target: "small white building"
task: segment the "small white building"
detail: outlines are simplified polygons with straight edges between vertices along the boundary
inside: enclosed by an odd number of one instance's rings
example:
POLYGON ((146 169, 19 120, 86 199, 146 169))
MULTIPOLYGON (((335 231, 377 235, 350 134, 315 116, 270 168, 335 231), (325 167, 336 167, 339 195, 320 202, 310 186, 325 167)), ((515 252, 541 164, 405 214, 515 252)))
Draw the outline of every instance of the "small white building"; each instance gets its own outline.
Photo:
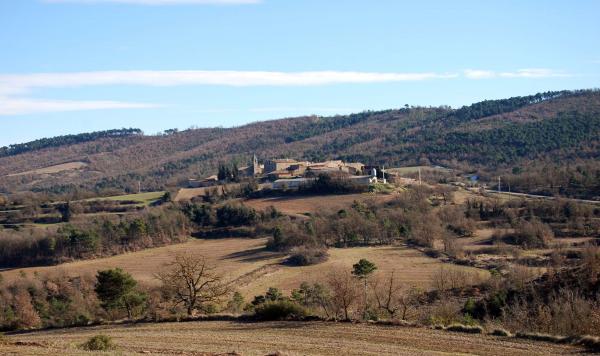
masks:
POLYGON ((367 186, 371 184, 377 183, 377 178, 372 176, 364 175, 362 176, 350 176, 345 179, 347 179, 354 184, 359 185, 367 186))

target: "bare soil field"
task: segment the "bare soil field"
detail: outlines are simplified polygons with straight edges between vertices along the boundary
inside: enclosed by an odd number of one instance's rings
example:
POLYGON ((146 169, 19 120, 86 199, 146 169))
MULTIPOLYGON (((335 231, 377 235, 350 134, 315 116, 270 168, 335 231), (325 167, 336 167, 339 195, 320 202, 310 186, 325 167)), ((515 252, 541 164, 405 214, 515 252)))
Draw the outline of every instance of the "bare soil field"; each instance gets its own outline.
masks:
POLYGON ((8 343, 0 346, 0 353, 6 355, 70 355, 95 354, 91 352, 83 352, 78 346, 94 335, 104 334, 112 337, 117 348, 109 354, 128 355, 140 354, 203 355, 235 352, 242 355, 266 355, 278 352, 282 355, 438 355, 560 355, 582 354, 582 349, 570 346, 498 337, 447 332, 422 328, 381 326, 377 325, 322 322, 289 322, 245 323, 226 321, 202 321, 194 322, 104 326, 43 331, 7 336, 8 343))
POLYGON ((70 163, 65 163, 28 171, 17 173, 6 175, 9 176, 17 176, 31 174, 50 174, 59 173, 64 171, 68 171, 81 169, 86 167, 89 165, 84 162, 68 162, 70 163))
POLYGON ((350 206, 355 201, 364 201, 370 199, 376 198, 382 201, 392 199, 395 195, 377 195, 364 193, 364 194, 331 195, 319 196, 300 196, 272 197, 266 198, 245 200, 243 203, 258 210, 263 210, 270 206, 274 206, 278 210, 286 214, 294 215, 297 214, 312 213, 320 210, 327 209, 334 211, 350 206))
POLYGON ((231 280, 235 281, 235 285, 245 297, 251 298, 255 295, 264 293, 268 287, 277 287, 286 292, 298 287, 302 281, 310 282, 325 281, 330 270, 337 268, 351 269, 353 264, 362 258, 366 258, 376 264, 380 272, 384 273, 394 271, 401 282, 425 289, 430 287, 433 276, 443 265, 450 269, 460 269, 470 271, 474 274, 479 274, 485 279, 489 272, 475 268, 446 264, 436 259, 428 257, 416 250, 401 246, 384 246, 341 249, 333 248, 329 250, 330 258, 325 262, 317 265, 300 267, 289 266, 282 263, 287 256, 264 250, 266 238, 256 239, 237 239, 231 238, 208 240, 192 239, 186 243, 150 249, 128 254, 92 260, 77 261, 56 266, 26 268, 3 271, 2 276, 8 281, 19 278, 22 273, 29 275, 61 272, 71 275, 95 274, 97 270, 119 267, 130 273, 139 281, 148 284, 159 283, 153 276, 167 263, 171 261, 176 253, 189 252, 202 254, 208 258, 231 280))

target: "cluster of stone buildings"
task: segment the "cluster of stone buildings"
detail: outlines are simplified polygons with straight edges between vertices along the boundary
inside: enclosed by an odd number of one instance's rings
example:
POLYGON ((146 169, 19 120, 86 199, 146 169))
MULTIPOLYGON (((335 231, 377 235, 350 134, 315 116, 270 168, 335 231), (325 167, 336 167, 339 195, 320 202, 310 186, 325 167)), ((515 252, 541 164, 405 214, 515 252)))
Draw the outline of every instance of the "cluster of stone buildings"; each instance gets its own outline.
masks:
MULTIPOLYGON (((239 168, 239 175, 242 177, 253 177, 265 181, 272 182, 273 189, 294 189, 313 180, 321 174, 336 174, 350 180, 356 184, 361 185, 368 185, 378 182, 378 171, 380 177, 379 181, 386 183, 386 175, 385 170, 380 170, 378 166, 365 166, 364 164, 356 162, 344 162, 341 160, 333 160, 321 162, 297 161, 297 160, 285 158, 281 159, 271 159, 264 162, 264 164, 259 164, 257 157, 255 155, 251 165, 239 168)), ((200 187, 218 184, 218 179, 216 175, 200 180, 189 179, 189 183, 190 187, 200 187)))

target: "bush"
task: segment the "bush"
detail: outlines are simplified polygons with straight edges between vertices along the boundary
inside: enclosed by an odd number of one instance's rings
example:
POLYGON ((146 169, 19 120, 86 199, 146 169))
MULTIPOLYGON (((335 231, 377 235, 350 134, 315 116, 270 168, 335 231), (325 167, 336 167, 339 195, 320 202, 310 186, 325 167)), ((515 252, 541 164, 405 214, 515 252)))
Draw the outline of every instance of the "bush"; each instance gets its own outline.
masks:
POLYGON ((521 332, 517 332, 515 336, 515 337, 525 339, 537 341, 542 341, 556 343, 562 343, 569 339, 563 336, 553 335, 541 333, 521 332))
POLYGON ((465 325, 456 323, 450 325, 445 329, 448 331, 456 332, 473 333, 479 334, 483 333, 483 329, 481 326, 477 325, 465 325))
POLYGON ((515 227, 515 231, 504 236, 502 238, 506 243, 520 246, 525 249, 542 248, 547 247, 549 242, 555 236, 548 225, 543 223, 538 220, 533 220, 530 222, 526 221, 522 221, 515 227))
POLYGON ((499 329, 494 329, 490 334, 490 335, 506 337, 512 337, 512 334, 508 331, 504 329, 498 328, 499 329))
POLYGON ((281 300, 277 301, 271 301, 263 303, 259 305, 255 308, 255 317, 260 320, 280 320, 297 318, 306 316, 307 312, 305 308, 293 302, 286 300, 281 300))
POLYGON ((590 350, 592 352, 600 352, 600 337, 591 336, 589 335, 585 335, 580 338, 574 342, 575 344, 584 346, 590 350))
POLYGON ((111 337, 104 335, 96 335, 80 346, 85 350, 92 351, 107 351, 111 350, 115 348, 111 337))
POLYGON ((239 204, 226 204, 221 207, 217 208, 216 212, 217 226, 232 226, 253 225, 258 221, 258 216, 256 212, 253 208, 249 207, 239 204))
POLYGON ((303 247, 296 247, 291 250, 291 255, 286 262, 291 265, 298 266, 306 266, 321 263, 327 260, 328 256, 327 250, 325 248, 317 247, 314 248, 301 246, 303 247))

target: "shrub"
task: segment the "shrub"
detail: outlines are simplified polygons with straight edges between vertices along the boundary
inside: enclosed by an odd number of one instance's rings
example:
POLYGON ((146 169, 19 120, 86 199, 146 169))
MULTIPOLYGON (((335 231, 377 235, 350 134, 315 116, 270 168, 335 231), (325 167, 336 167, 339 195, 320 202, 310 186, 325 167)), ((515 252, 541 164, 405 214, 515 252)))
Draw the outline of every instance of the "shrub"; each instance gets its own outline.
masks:
POLYGON ((281 300, 277 301, 271 301, 263 303, 259 305, 255 308, 255 317, 260 320, 281 320, 302 317, 306 316, 307 312, 305 308, 293 302, 285 300, 281 300))
POLYGON ((525 339, 537 341, 542 341, 556 343, 560 343, 564 342, 569 338, 567 338, 563 336, 553 335, 541 333, 521 332, 517 332, 514 337, 525 339))
POLYGON ((226 204, 221 207, 217 208, 216 213, 217 225, 222 226, 231 226, 252 225, 257 222, 258 216, 256 212, 253 208, 249 207, 239 204, 226 204))
POLYGON ((600 337, 591 336, 589 335, 585 335, 580 338, 574 342, 575 344, 584 346, 590 350, 592 352, 600 352, 600 337))
POLYGON ((512 337, 513 335, 508 331, 504 329, 498 328, 496 329, 494 329, 490 334, 490 335, 506 337, 512 337))
POLYGON ((449 325, 446 329, 446 330, 454 332, 474 333, 479 334, 483 333, 483 329, 481 326, 477 325, 465 325, 456 323, 449 325))
POLYGON ((441 252, 435 249, 431 248, 428 248, 424 250, 424 254, 429 257, 434 258, 438 258, 441 256, 441 252))
POLYGON ((538 220, 532 220, 531 222, 525 221, 521 221, 515 228, 514 233, 510 233, 502 237, 504 242, 515 245, 519 245, 525 249, 540 248, 547 247, 549 242, 555 236, 548 225, 543 223, 538 220))
POLYGON ((97 335, 92 337, 87 341, 80 346, 85 350, 92 351, 107 351, 111 350, 115 348, 111 337, 104 335, 97 335))
POLYGON ((327 260, 328 256, 327 249, 320 247, 296 247, 291 250, 291 255, 286 262, 291 265, 298 266, 306 266, 321 263, 327 260))

